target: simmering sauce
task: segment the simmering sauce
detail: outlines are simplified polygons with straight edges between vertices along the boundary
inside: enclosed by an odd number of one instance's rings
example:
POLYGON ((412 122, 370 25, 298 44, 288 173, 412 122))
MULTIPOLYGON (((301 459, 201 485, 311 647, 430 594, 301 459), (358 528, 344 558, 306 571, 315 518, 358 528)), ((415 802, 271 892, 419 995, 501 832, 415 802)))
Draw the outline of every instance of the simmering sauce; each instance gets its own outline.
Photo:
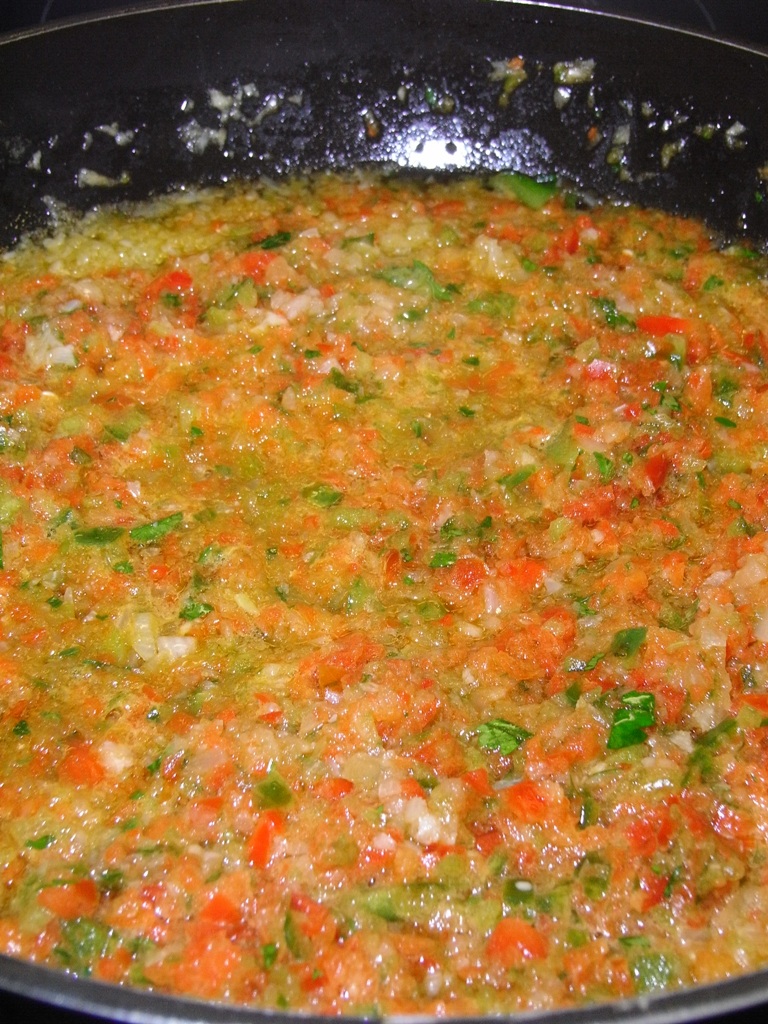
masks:
POLYGON ((42 241, 26 242, 0 260, 0 951, 83 976, 208 999, 311 1012, 486 1014, 579 1005, 705 983, 768 964, 768 312, 765 257, 744 248, 721 249, 701 224, 629 207, 586 206, 550 184, 515 175, 436 182, 330 175, 170 197, 132 211, 98 211, 42 241))

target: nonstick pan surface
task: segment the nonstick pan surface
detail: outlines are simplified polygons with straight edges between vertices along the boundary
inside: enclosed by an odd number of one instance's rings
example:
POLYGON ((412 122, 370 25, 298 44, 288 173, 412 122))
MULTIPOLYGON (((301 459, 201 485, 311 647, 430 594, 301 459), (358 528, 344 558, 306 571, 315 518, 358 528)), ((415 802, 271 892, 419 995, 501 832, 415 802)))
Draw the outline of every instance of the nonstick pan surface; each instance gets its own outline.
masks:
MULTIPOLYGON (((768 249, 768 55, 755 50, 627 19, 531 3, 472 0, 213 0, 161 6, 57 25, 0 38, 0 245, 11 245, 26 232, 53 227, 66 210, 141 198, 183 187, 323 168, 371 165, 420 174, 509 169, 535 174, 556 172, 583 192, 703 217, 725 240, 745 240, 768 249), (494 62, 524 56, 529 80, 503 104, 494 62), (555 66, 580 69, 572 83, 555 66)), ((39 1007, 46 1020, 68 1024, 81 1016, 154 1024, 312 1019, 182 1001, 137 990, 118 989, 0 957, 0 986, 17 1012, 39 1007)), ((768 971, 697 990, 574 1011, 528 1015, 529 1022, 690 1021, 768 1003, 768 971)))

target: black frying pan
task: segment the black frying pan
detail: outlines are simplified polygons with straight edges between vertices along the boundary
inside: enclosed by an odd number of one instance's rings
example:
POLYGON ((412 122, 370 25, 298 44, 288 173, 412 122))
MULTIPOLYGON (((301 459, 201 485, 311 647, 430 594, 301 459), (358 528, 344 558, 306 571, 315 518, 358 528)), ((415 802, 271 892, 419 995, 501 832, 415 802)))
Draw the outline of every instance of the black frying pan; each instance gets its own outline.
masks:
MULTIPOLYGON (((509 168, 533 174, 556 171, 584 192, 704 217, 724 239, 768 246, 768 55, 708 38, 625 19, 511 0, 200 0, 53 26, 0 39, 0 246, 55 223, 62 209, 145 197, 181 186, 334 166, 374 164, 420 173, 509 168), (519 55, 525 57, 528 80, 502 104, 492 64, 519 55), (595 60, 591 75, 572 61, 595 60)), ((53 1024, 81 1020, 81 1014, 138 1024, 311 1021, 290 1014, 269 1014, 177 1000, 140 991, 114 988, 0 957, 0 1022, 34 1013, 53 1024)), ((555 1014, 528 1014, 530 1024, 580 1024, 628 1020, 662 1024, 768 1007, 768 970, 698 990, 555 1014)))

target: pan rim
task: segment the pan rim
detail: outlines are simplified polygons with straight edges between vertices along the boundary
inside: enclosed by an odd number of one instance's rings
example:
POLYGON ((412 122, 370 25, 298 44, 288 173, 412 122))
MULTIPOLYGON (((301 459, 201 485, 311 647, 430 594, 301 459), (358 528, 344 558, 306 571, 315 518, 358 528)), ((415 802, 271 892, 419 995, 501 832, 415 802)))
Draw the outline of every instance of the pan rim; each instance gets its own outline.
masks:
MULTIPOLYGON (((49 966, 18 960, 0 953, 0 991, 40 1002, 46 1006, 108 1020, 113 1024, 265 1024, 326 1024, 330 1018, 322 1015, 200 1000, 114 984, 72 975, 49 966)), ((646 1024, 681 1024, 753 1009, 762 1005, 768 996, 768 972, 767 968, 701 986, 562 1009, 525 1011, 519 1014, 484 1017, 450 1016, 450 1024, 486 1024, 490 1020, 517 1022, 528 1024, 619 1024, 636 1021, 646 1024)), ((447 1019, 428 1014, 391 1014, 378 1017, 352 1015, 343 1017, 350 1024, 379 1021, 389 1024, 430 1024, 447 1019)))
MULTIPOLYGON (((763 47, 702 29, 691 28, 626 14, 583 7, 576 3, 561 3, 554 0, 484 0, 485 4, 506 5, 523 9, 540 10, 551 12, 564 11, 611 22, 627 23, 715 43, 746 54, 768 57, 768 46, 763 47)), ((18 41, 43 35, 50 35, 79 26, 151 14, 176 9, 202 7, 214 7, 243 3, 249 0, 147 0, 147 2, 128 3, 124 6, 81 14, 69 15, 47 23, 0 34, 0 46, 18 41)), ((415 4, 428 5, 429 0, 411 0, 415 4)))
MULTIPOLYGON (((65 974, 43 965, 17 961, 0 953, 0 990, 28 998, 43 999, 51 1006, 134 1024, 150 1024, 197 1021, 232 1022, 275 1020, 282 1022, 326 1021, 326 1017, 204 1002, 122 987, 65 974), (137 1008, 135 1002, 148 1004, 137 1008)), ((630 1019, 641 1013, 644 1024, 674 1024, 692 1017, 703 1020, 719 1014, 748 1009, 768 1001, 768 967, 755 972, 711 984, 667 993, 556 1011, 527 1011, 523 1018, 531 1024, 579 1024, 630 1019)), ((129 5, 110 11, 61 19, 51 23, 0 36, 0 47, 20 40, 48 36, 80 26, 188 8, 215 8, 240 3, 244 0, 157 0, 149 4, 129 5)), ((753 47, 734 40, 720 38, 708 32, 667 25, 630 16, 541 0, 492 0, 496 4, 533 12, 569 12, 607 23, 629 23, 712 43, 763 59, 768 58, 768 49, 753 47)), ((393 1015, 384 1019, 393 1022, 433 1021, 437 1018, 426 1015, 393 1015)), ((487 1018, 453 1017, 458 1024, 487 1018)), ((349 1022, 362 1021, 363 1017, 348 1017, 349 1022)), ((416 0, 416 4, 428 5, 428 0, 416 0)))

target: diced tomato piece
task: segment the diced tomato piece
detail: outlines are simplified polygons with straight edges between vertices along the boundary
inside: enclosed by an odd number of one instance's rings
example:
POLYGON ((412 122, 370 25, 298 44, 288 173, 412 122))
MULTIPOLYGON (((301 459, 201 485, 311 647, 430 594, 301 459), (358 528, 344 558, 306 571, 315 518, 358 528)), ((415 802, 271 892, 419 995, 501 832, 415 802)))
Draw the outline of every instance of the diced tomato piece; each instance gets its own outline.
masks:
POLYGON ((544 563, 534 558, 524 557, 504 563, 498 567, 500 575, 510 578, 518 588, 528 591, 533 590, 542 580, 545 570, 544 563))
POLYGON ((215 892, 200 911, 199 919, 211 923, 222 925, 238 925, 242 919, 242 912, 231 899, 219 892, 215 892))
POLYGON ((563 509, 564 516, 581 521, 583 523, 593 523, 600 519, 610 519, 614 507, 615 493, 613 484, 588 488, 575 499, 564 504, 563 509))
POLYGON ((644 468, 645 475, 654 491, 658 491, 660 487, 664 484, 670 468, 670 462, 666 455, 662 454, 656 454, 647 459, 644 468))
POLYGON ((87 744, 79 744, 70 749, 65 756, 59 768, 59 776, 77 785, 85 785, 92 786, 97 784, 105 778, 105 771, 101 762, 87 744))
POLYGON ((487 770, 484 768, 469 770, 463 774, 462 779, 477 793, 483 797, 491 797, 494 793, 487 770))
POLYGON ((636 324, 639 329, 655 337, 661 337, 668 334, 685 334, 693 329, 693 322, 689 319, 666 315, 644 315, 637 318, 636 324))
POLYGON ((638 817, 629 824, 626 830, 626 834, 631 850, 635 853, 645 857, 652 857, 658 850, 667 848, 674 830, 672 820, 666 808, 661 808, 646 812, 643 817, 638 817))
POLYGON ((529 923, 517 917, 508 917, 502 919, 495 927, 486 945, 486 955, 493 961, 508 969, 521 966, 527 960, 541 959, 547 955, 548 945, 546 938, 529 923))
POLYGON ((81 917, 89 917, 93 915, 99 905, 99 892, 95 883, 89 879, 85 879, 62 885, 51 886, 40 891, 37 897, 38 904, 50 912, 62 918, 69 920, 81 917))
POLYGON ((503 791, 502 802, 504 807, 512 816, 528 824, 545 822, 549 819, 551 810, 551 803, 549 795, 541 784, 535 781, 525 779, 509 787, 503 791))
POLYGON ((458 217, 464 212, 466 205, 464 201, 458 200, 445 200, 434 203, 430 208, 433 215, 440 218, 447 218, 458 217))
POLYGON ((252 279, 255 283, 259 283, 263 282, 264 274, 265 270, 277 254, 271 251, 260 250, 256 250, 246 253, 240 257, 239 264, 241 272, 252 279))
POLYGON ((313 787, 313 793, 324 799, 331 801, 336 801, 350 794, 355 788, 353 783, 349 780, 338 777, 330 777, 321 780, 317 785, 313 787))
POLYGON ((385 581, 388 585, 392 585, 399 581, 403 565, 402 557, 398 551, 393 549, 388 552, 385 558, 384 567, 384 575, 385 581))
POLYGON ((592 359, 586 366, 584 372, 587 379, 596 380, 615 379, 617 375, 617 368, 616 364, 607 360, 599 359, 592 359))
POLYGON ((487 575, 487 569, 485 564, 481 559, 474 557, 468 557, 457 560, 450 570, 450 579, 452 584, 466 593, 472 593, 476 591, 487 575))
POLYGON ((267 867, 271 857, 274 837, 282 833, 285 827, 285 819, 283 814, 276 810, 268 810, 261 815, 251 836, 248 846, 248 860, 252 867, 263 868, 267 867))
POLYGON ((669 876, 664 874, 658 875, 649 870, 644 872, 640 875, 639 882, 641 895, 639 900, 640 910, 644 912, 649 910, 660 903, 664 897, 667 886, 669 882, 669 876))

